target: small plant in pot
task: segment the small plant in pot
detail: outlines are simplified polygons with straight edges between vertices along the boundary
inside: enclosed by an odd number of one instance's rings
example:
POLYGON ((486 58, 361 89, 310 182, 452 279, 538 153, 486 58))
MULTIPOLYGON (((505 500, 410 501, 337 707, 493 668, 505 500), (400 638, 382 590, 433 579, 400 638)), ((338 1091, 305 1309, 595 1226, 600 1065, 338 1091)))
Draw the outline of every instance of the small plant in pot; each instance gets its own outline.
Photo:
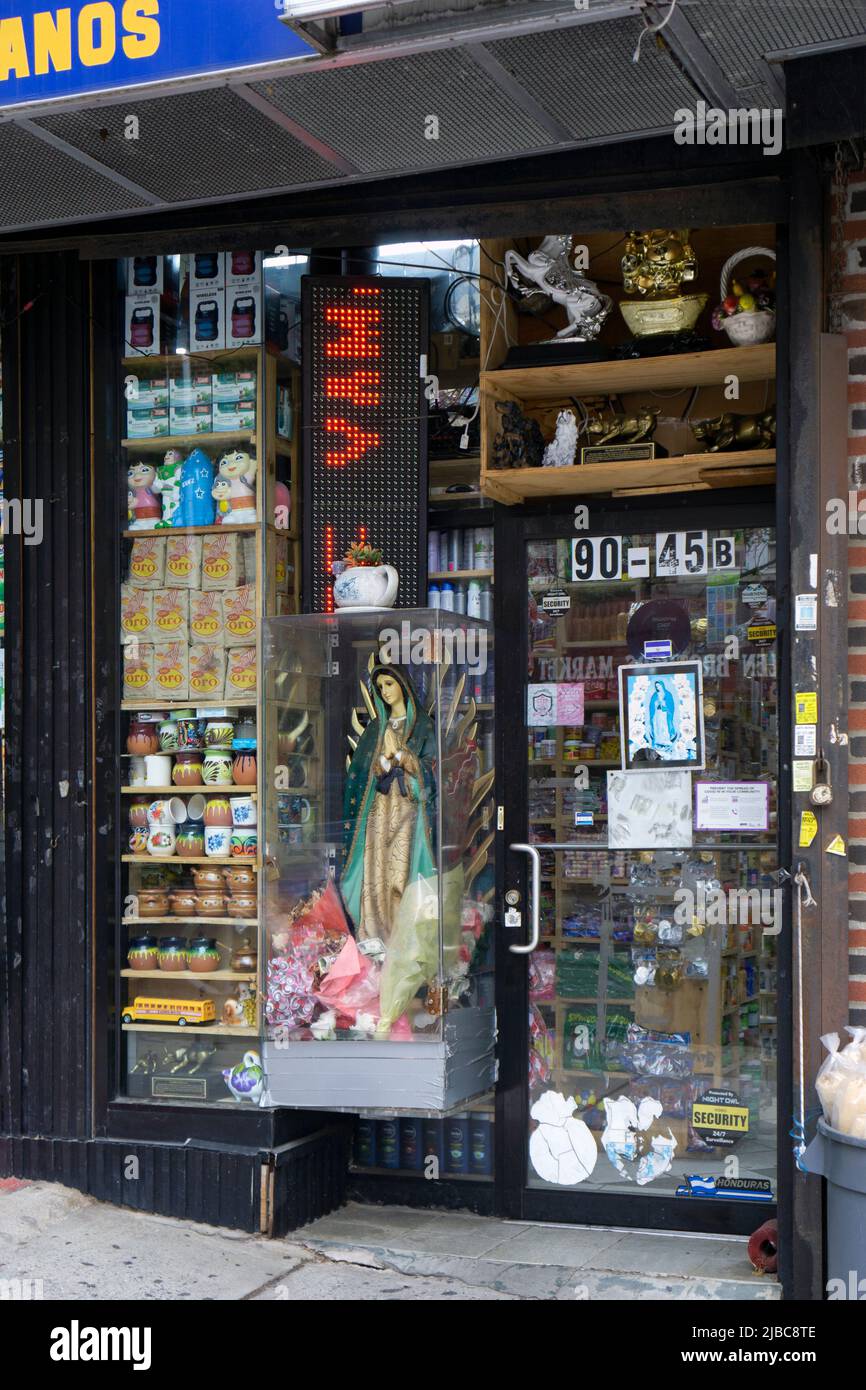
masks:
POLYGON ((396 599, 400 576, 393 567, 383 563, 381 551, 365 542, 359 542, 351 546, 339 568, 334 584, 334 600, 337 608, 379 609, 392 607, 396 599))

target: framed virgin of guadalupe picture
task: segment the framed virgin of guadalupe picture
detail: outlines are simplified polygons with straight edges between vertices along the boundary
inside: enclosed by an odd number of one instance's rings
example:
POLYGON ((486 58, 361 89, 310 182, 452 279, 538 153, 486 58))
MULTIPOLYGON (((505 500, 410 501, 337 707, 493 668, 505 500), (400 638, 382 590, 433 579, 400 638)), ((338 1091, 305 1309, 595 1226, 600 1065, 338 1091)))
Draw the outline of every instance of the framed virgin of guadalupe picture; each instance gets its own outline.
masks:
POLYGON ((700 661, 683 661, 648 665, 624 665, 619 668, 619 690, 622 766, 625 771, 681 768, 699 770, 705 768, 705 753, 702 692, 702 667, 700 661))

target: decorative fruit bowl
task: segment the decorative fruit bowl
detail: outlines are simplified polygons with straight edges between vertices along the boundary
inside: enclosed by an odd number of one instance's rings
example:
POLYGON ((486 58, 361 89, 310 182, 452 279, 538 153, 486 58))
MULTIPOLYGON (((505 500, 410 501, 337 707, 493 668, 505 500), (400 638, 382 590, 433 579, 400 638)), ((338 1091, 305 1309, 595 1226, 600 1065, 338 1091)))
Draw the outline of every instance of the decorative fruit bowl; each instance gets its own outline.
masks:
POLYGON ((712 320, 713 326, 717 331, 723 329, 734 346, 746 346, 772 341, 775 335, 776 322, 775 301, 775 272, 768 273, 761 269, 753 270, 742 282, 738 279, 731 280, 732 271, 743 261, 757 256, 766 257, 775 262, 775 253, 770 249, 756 246, 743 249, 729 258, 723 266, 720 279, 720 305, 713 311, 712 320))

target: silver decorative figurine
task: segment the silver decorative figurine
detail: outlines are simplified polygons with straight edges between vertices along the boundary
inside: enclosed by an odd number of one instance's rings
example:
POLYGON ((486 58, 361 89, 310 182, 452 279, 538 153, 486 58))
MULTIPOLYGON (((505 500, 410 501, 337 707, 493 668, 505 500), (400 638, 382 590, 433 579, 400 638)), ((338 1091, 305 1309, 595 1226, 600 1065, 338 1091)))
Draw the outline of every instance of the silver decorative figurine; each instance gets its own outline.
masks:
POLYGON ((595 283, 578 272, 572 264, 573 237, 569 235, 545 236, 539 246, 525 258, 511 249, 505 253, 505 269, 508 280, 519 294, 526 297, 542 291, 564 308, 568 322, 553 338, 537 346, 588 343, 596 339, 613 306, 611 298, 599 290, 595 283))

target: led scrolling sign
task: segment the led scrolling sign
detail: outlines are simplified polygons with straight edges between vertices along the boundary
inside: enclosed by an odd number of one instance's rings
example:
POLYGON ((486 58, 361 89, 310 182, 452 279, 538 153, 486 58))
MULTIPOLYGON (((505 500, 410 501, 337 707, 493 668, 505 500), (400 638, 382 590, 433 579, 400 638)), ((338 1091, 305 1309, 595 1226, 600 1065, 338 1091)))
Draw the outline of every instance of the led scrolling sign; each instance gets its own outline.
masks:
POLYGON ((399 606, 418 606, 424 602, 427 486, 426 421, 419 360, 427 351, 429 289, 427 281, 365 277, 308 276, 302 280, 302 313, 304 329, 304 371, 305 591, 311 611, 333 611, 331 567, 356 540, 370 540, 400 572, 399 606))

